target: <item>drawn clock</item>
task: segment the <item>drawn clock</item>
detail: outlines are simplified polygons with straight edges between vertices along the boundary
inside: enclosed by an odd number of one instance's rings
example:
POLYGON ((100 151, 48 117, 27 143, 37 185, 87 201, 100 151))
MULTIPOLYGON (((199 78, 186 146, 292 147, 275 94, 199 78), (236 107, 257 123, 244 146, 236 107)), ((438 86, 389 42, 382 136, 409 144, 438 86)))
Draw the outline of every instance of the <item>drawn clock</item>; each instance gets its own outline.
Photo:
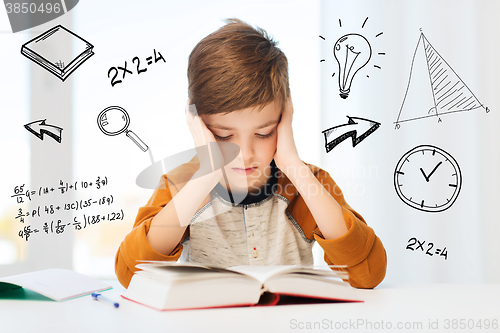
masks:
POLYGON ((451 207, 457 198, 460 192, 462 183, 462 175, 458 164, 452 156, 443 150, 437 147, 429 145, 421 145, 412 149, 403 155, 397 164, 394 175, 394 183, 395 189, 398 195, 403 202, 412 207, 419 210, 429 212, 441 212, 451 207))

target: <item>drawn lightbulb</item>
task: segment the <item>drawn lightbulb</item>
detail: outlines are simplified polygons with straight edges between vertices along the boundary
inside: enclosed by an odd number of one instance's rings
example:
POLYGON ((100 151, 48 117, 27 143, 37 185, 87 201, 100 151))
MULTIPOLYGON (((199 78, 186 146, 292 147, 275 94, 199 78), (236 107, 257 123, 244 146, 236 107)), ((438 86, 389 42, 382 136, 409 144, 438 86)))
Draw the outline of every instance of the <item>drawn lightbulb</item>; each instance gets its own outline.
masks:
POLYGON ((366 38, 361 35, 353 33, 345 35, 339 38, 335 44, 333 49, 333 53, 339 65, 339 87, 340 95, 344 100, 348 97, 353 79, 357 72, 367 64, 371 57, 372 52, 371 47, 366 38))

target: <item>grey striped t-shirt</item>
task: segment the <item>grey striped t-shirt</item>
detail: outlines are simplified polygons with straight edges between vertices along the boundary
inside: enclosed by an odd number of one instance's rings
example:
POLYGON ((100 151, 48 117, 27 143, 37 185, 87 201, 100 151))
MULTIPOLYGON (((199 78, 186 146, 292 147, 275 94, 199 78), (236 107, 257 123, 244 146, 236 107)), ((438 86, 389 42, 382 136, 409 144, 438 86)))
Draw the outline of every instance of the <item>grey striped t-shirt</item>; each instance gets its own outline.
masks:
POLYGON ((197 263, 207 265, 226 267, 241 265, 287 265, 291 264, 304 265, 313 265, 312 247, 314 240, 306 238, 301 228, 287 210, 289 202, 286 198, 274 192, 262 200, 249 204, 233 204, 215 191, 211 192, 211 201, 201 208, 192 219, 190 226, 190 236, 183 240, 183 249, 180 261, 197 263))

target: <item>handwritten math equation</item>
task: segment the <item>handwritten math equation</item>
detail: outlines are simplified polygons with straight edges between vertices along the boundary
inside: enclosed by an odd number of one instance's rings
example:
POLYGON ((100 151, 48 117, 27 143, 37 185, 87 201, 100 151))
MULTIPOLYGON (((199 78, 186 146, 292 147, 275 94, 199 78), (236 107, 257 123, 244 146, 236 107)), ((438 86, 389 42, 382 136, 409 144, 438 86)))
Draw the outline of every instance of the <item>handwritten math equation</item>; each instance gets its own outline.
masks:
POLYGON ((32 218, 37 217, 42 217, 43 214, 52 215, 62 210, 70 211, 71 210, 77 210, 86 208, 97 205, 111 205, 113 202, 113 195, 108 196, 110 197, 104 196, 94 200, 92 198, 85 200, 76 200, 73 202, 63 204, 62 206, 53 204, 41 206, 40 205, 33 209, 27 211, 23 213, 23 209, 21 208, 18 209, 18 215, 14 218, 19 219, 19 222, 24 223, 26 218, 31 216, 32 218))
POLYGON ((441 257, 444 257, 444 260, 447 260, 447 250, 445 246, 443 249, 438 248, 434 249, 434 243, 430 242, 426 244, 428 245, 426 247, 424 247, 426 242, 427 241, 419 241, 417 238, 413 237, 408 240, 408 244, 405 248, 412 251, 416 251, 420 250, 426 254, 432 257, 432 256, 437 255, 441 257))
POLYGON ((46 195, 58 190, 62 195, 70 190, 78 191, 76 190, 81 189, 85 189, 91 187, 95 187, 96 189, 100 189, 108 184, 108 180, 107 177, 101 178, 99 175, 94 182, 90 181, 85 181, 70 183, 60 180, 59 185, 54 187, 45 186, 45 187, 40 186, 39 188, 34 190, 25 189, 25 184, 20 185, 14 187, 14 194, 10 197, 16 198, 18 204, 23 203, 26 198, 31 201, 34 196, 41 196, 46 195))
MULTIPOLYGON (((58 218, 58 213, 66 211, 75 211, 87 210, 93 207, 110 207, 114 202, 114 198, 113 194, 105 195, 100 194, 99 196, 88 196, 84 199, 80 199, 64 202, 60 204, 35 205, 27 209, 19 207, 15 220, 24 224, 18 235, 27 242, 32 234, 40 233, 53 234, 62 234, 68 228, 72 227, 76 230, 80 230, 104 221, 116 221, 125 219, 123 209, 117 210, 102 214, 90 214, 86 213, 74 216, 72 221, 64 221, 58 218), (37 219, 43 219, 41 223, 37 219)), ((91 181, 83 181, 67 182, 60 180, 58 186, 41 186, 36 189, 29 189, 25 188, 26 184, 15 186, 14 193, 11 197, 16 199, 18 204, 30 202, 38 197, 49 195, 64 195, 70 191, 95 190, 102 191, 108 184, 108 178, 99 176, 91 181)))
MULTIPOLYGON (((75 230, 80 230, 84 229, 88 226, 98 223, 102 221, 108 221, 123 220, 124 216, 123 210, 116 212, 112 212, 107 214, 103 214, 89 215, 83 214, 83 222, 75 216, 72 222, 64 223, 59 219, 56 221, 44 222, 42 226, 43 231, 47 234, 51 233, 60 234, 64 232, 66 227, 70 226, 74 226, 75 230)), ((35 228, 33 230, 30 225, 26 225, 19 231, 18 235, 27 241, 31 234, 40 232, 40 230, 35 228)))
POLYGON ((139 75, 147 71, 149 66, 153 64, 153 59, 155 64, 156 63, 161 60, 166 63, 164 58, 158 50, 157 52, 155 48, 153 51, 153 55, 145 58, 146 62, 146 65, 142 64, 141 66, 141 59, 136 55, 132 60, 132 65, 136 68, 128 69, 127 61, 125 61, 123 67, 117 66, 110 67, 108 71, 107 76, 111 81, 111 86, 113 87, 117 84, 122 83, 125 78, 128 74, 133 75, 135 70, 136 74, 139 75), (121 70, 121 80, 119 76, 121 70))

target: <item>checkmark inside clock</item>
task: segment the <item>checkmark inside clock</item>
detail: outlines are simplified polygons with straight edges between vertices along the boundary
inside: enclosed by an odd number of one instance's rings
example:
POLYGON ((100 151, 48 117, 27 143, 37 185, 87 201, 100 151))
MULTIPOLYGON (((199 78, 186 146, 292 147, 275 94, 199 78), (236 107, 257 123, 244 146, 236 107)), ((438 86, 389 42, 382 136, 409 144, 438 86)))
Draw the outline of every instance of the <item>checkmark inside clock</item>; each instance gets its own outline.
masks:
POLYGON ((421 167, 420 170, 422 173, 427 182, 429 182, 430 178, 441 164, 442 164, 442 161, 440 161, 434 168, 430 173, 429 175, 426 175, 423 169, 421 167))

